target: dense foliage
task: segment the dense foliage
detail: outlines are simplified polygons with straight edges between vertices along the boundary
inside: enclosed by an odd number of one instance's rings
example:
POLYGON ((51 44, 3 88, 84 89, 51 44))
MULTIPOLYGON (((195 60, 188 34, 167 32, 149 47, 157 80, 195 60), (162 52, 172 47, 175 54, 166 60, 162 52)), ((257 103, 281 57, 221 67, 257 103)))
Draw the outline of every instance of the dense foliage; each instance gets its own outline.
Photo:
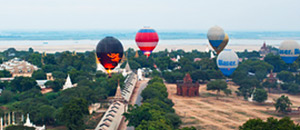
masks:
MULTIPOLYGON (((133 126, 138 130, 171 130, 178 129, 181 123, 181 121, 178 115, 176 115, 174 109, 171 107, 174 105, 171 100, 167 98, 168 96, 167 90, 161 78, 157 77, 155 77, 148 82, 148 86, 142 91, 143 103, 141 106, 136 105, 134 106, 130 106, 128 112, 123 114, 129 122, 128 126, 133 126)), ((195 128, 183 128, 186 130, 192 130, 195 128)))
POLYGON ((241 130, 299 130, 300 128, 299 124, 295 124, 293 120, 292 121, 289 117, 285 117, 279 120, 272 117, 271 117, 266 120, 268 121, 264 121, 258 118, 256 119, 250 119, 245 123, 243 125, 238 128, 241 130))

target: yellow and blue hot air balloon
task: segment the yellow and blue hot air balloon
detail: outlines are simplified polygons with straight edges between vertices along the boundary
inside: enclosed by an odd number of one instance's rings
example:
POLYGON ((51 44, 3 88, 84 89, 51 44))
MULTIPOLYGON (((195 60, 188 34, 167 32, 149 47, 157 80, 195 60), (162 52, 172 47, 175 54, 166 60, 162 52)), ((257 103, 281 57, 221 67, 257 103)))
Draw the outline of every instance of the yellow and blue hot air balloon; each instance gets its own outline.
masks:
POLYGON ((298 57, 300 53, 299 46, 299 45, 296 41, 292 40, 287 40, 282 42, 279 48, 279 52, 280 56, 284 62, 288 64, 292 64, 298 57))
POLYGON ((230 76, 235 70, 238 66, 239 60, 237 55, 233 50, 229 49, 225 49, 218 55, 217 60, 217 65, 218 67, 225 76, 230 76))
POLYGON ((218 54, 224 49, 227 44, 229 40, 229 37, 228 36, 221 27, 217 26, 215 26, 210 28, 207 34, 207 39, 208 37, 209 42, 212 47, 217 53, 218 54))

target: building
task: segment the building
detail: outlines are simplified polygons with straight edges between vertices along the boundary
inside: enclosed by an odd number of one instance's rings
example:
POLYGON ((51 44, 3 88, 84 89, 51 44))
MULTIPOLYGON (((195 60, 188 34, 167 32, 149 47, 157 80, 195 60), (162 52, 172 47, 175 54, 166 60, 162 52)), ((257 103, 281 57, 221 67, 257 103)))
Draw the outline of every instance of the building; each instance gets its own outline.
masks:
POLYGON ((183 96, 187 96, 191 97, 195 96, 199 96, 199 84, 198 82, 194 83, 192 81, 191 77, 189 73, 187 73, 183 80, 184 81, 177 81, 177 95, 183 96))
POLYGON ((269 75, 267 75, 268 79, 268 82, 272 83, 276 83, 277 81, 275 73, 274 75, 273 73, 272 69, 269 75))
POLYGON ((0 66, 0 70, 6 70, 10 71, 10 72, 12 75, 12 77, 22 76, 25 77, 31 77, 33 72, 39 69, 38 68, 38 67, 26 61, 22 60, 21 60, 18 58, 14 58, 10 60, 1 64, 0 66))
POLYGON ((124 69, 123 70, 122 74, 124 77, 128 75, 128 74, 132 72, 132 71, 128 62, 127 60, 127 62, 124 69))
POLYGON ((127 108, 127 103, 128 103, 132 95, 135 85, 137 81, 137 77, 135 73, 129 73, 127 77, 124 82, 125 84, 125 86, 122 90, 118 84, 118 87, 117 87, 115 96, 109 99, 109 100, 111 103, 111 104, 104 115, 100 121, 97 125, 95 129, 96 130, 118 130, 122 121, 126 119, 125 118, 123 115, 123 113, 127 111, 128 107, 127 108))
POLYGON ((71 81, 69 74, 68 75, 68 76, 65 83, 63 87, 63 90, 74 87, 74 86, 71 81))
POLYGON ((267 47, 265 42, 264 42, 262 47, 260 48, 259 52, 260 56, 264 57, 268 54, 271 53, 271 49, 268 47, 267 47))
POLYGON ((37 130, 45 130, 45 125, 41 126, 40 127, 35 125, 32 123, 31 122, 29 116, 29 114, 27 114, 27 118, 25 124, 24 122, 24 126, 31 127, 33 127, 37 130))

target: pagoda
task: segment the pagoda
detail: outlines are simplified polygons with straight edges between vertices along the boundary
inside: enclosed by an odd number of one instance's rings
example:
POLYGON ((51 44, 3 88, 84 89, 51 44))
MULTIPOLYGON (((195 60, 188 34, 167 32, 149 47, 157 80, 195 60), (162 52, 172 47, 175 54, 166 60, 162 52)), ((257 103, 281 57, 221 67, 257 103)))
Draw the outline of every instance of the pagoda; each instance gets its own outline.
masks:
POLYGON ((177 95, 183 96, 187 96, 191 97, 195 96, 199 96, 199 84, 198 82, 194 83, 192 81, 191 77, 189 73, 187 73, 183 80, 183 82, 181 81, 177 81, 177 95))
POLYGON ((68 75, 68 76, 65 83, 63 87, 63 90, 74 87, 71 81, 69 74, 68 75))

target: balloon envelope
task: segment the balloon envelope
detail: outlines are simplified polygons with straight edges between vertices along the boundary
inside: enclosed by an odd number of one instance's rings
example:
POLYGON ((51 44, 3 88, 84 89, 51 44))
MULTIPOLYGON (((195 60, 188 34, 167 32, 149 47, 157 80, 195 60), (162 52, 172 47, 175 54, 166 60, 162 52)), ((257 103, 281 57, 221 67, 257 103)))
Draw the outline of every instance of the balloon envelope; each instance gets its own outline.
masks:
POLYGON ((224 39, 220 45, 218 46, 220 47, 215 48, 214 46, 213 48, 217 53, 218 54, 225 48, 229 41, 228 33, 227 35, 225 32, 225 35, 224 39))
POLYGON ((154 50, 158 43, 159 39, 158 35, 154 29, 147 27, 145 27, 141 29, 137 32, 135 39, 136 42, 141 51, 142 51, 148 58, 153 50, 154 50))
POLYGON ((118 64, 122 58, 123 54, 123 47, 120 41, 117 39, 113 37, 105 37, 105 38, 101 40, 98 44, 96 48, 96 53, 99 61, 108 72, 109 74, 110 72, 110 70, 114 69, 118 64))
POLYGON ((232 50, 230 49, 225 49, 218 55, 217 60, 217 65, 218 67, 225 76, 228 76, 232 74, 238 66, 239 61, 238 58, 237 54, 232 50))
POLYGON ((223 29, 222 28, 218 26, 213 26, 215 27, 212 27, 208 30, 207 37, 211 46, 214 48, 218 48, 223 41, 225 37, 225 33, 223 29))
POLYGON ((280 46, 279 49, 279 54, 283 61, 288 64, 292 64, 298 57, 300 53, 299 49, 299 45, 296 41, 292 40, 286 40, 288 41, 283 41, 280 46))

